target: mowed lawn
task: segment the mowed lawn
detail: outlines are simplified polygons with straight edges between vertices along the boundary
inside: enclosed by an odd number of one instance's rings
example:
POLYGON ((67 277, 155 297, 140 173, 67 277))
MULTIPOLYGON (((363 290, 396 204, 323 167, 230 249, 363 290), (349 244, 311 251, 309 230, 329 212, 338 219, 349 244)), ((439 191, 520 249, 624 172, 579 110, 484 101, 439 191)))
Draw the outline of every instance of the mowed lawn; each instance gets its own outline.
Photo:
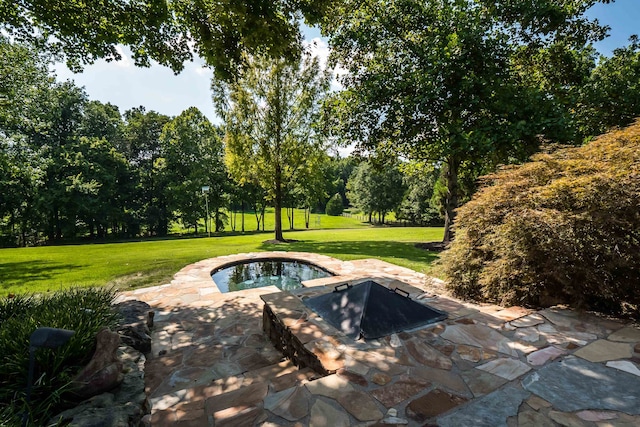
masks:
POLYGON ((168 283, 176 272, 188 264, 204 259, 228 254, 274 250, 314 252, 346 260, 369 258, 377 258, 422 272, 428 273, 438 254, 416 248, 414 243, 442 240, 443 228, 387 227, 368 227, 353 229, 331 229, 285 232, 285 238, 297 241, 285 244, 264 243, 273 237, 273 232, 205 238, 179 238, 120 243, 74 245, 8 249, 0 249, 0 297, 13 293, 29 293, 53 291, 75 286, 114 286, 124 289, 168 283))

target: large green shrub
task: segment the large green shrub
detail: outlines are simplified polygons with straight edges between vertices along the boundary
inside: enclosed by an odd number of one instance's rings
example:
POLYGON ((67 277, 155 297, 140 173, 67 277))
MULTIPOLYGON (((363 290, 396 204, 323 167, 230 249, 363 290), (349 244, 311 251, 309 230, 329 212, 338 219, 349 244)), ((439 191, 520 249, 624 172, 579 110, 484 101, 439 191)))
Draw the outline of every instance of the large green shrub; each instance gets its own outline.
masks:
POLYGON ((0 423, 13 423, 1 419, 9 418, 19 426, 22 413, 26 409, 24 400, 29 362, 29 339, 32 332, 39 327, 50 327, 74 330, 75 333, 67 344, 57 349, 40 349, 36 351, 34 381, 29 409, 31 422, 37 425, 43 424, 48 418, 72 403, 72 397, 67 391, 72 379, 90 359, 95 348, 95 336, 102 327, 113 327, 116 322, 116 315, 111 306, 116 293, 110 289, 78 289, 57 292, 47 296, 18 296, 0 299, 0 419, 0 423))
POLYGON ((637 314, 640 301, 640 120, 632 126, 608 133, 581 147, 560 149, 550 154, 537 154, 527 164, 506 167, 494 174, 483 178, 483 188, 458 211, 455 239, 440 260, 451 290, 458 296, 510 305, 514 304, 535 306, 565 303, 575 306, 610 311, 631 311, 637 314))
POLYGON ((343 213, 343 209, 342 198, 337 192, 333 197, 330 198, 326 205, 326 214, 330 216, 338 216, 343 213))

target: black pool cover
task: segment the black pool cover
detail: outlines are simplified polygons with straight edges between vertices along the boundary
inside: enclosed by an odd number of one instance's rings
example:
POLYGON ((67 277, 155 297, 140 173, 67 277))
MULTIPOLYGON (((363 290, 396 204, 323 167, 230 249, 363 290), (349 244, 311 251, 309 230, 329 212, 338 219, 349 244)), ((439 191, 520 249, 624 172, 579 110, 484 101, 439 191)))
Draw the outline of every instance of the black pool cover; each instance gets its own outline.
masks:
POLYGON ((417 302, 409 298, 407 293, 399 289, 391 290, 373 281, 367 281, 356 285, 338 285, 333 292, 306 299, 304 304, 316 312, 326 321, 353 339, 375 339, 397 332, 418 327, 447 318, 445 313, 417 302))

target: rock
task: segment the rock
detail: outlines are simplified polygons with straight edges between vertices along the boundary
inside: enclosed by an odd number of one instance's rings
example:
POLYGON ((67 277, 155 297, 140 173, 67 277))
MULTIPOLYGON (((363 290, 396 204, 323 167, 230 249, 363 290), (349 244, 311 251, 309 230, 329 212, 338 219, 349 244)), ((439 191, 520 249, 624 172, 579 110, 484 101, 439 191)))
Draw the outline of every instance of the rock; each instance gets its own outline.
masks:
POLYGON ((91 397, 112 389, 119 385, 123 380, 123 376, 122 372, 123 366, 122 362, 117 358, 117 352, 120 342, 120 338, 118 334, 110 331, 108 328, 104 328, 96 335, 96 349, 92 358, 88 364, 79 373, 74 380, 74 393, 81 398, 86 398, 91 397))
POLYGON ((144 392, 144 367, 145 359, 143 355, 131 347, 120 347, 118 353, 125 366, 124 378, 121 384, 110 392, 99 394, 82 402, 77 406, 61 413, 52 418, 47 425, 71 425, 75 427, 126 427, 140 425, 144 417, 149 411, 146 394, 144 392))
POLYGON ((123 343, 132 347, 144 353, 149 353, 151 350, 151 339, 149 327, 153 327, 153 313, 150 306, 142 301, 130 300, 114 305, 115 309, 119 312, 123 319, 117 330, 121 337, 123 343))

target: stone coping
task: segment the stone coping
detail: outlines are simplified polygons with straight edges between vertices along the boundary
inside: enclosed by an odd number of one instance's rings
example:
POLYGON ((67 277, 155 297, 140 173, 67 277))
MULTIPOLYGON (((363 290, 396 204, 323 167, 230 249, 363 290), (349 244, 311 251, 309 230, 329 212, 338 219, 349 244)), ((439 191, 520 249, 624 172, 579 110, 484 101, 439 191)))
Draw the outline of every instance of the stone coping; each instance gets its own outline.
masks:
MULTIPOLYGON (((377 280, 369 277, 345 280, 345 276, 336 276, 340 279, 332 283, 326 281, 313 287, 260 295, 260 297, 265 304, 263 318, 263 330, 277 348, 298 367, 303 368, 309 367, 322 376, 333 374, 344 367, 346 357, 354 349, 360 351, 374 350, 381 347, 381 340, 355 340, 345 335, 304 304, 304 299, 332 292, 334 288, 340 284, 355 285, 370 280, 377 280)), ((423 290, 398 281, 389 282, 385 287, 390 288, 389 284, 406 292, 410 297, 415 298, 424 294, 423 290)), ((413 332, 436 326, 439 322, 433 322, 410 330, 413 332)), ((438 302, 435 298, 432 308, 437 308, 438 302)), ((424 300, 416 299, 417 303, 424 303, 424 300)))

